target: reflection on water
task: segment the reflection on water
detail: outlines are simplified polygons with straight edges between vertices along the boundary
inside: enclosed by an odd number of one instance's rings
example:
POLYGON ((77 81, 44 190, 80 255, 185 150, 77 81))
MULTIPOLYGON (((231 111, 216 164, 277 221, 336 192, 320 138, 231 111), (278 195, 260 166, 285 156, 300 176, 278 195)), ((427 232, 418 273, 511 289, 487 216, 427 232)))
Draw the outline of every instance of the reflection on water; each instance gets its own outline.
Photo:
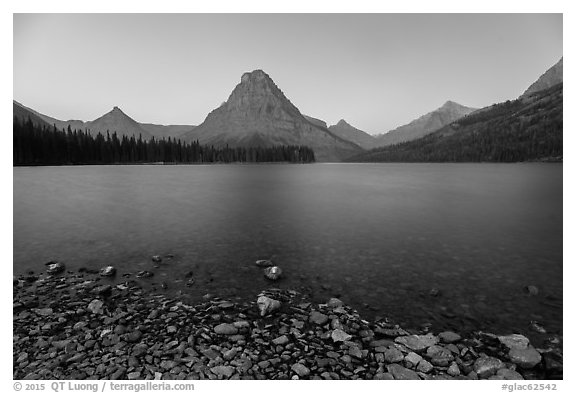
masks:
POLYGON ((120 166, 14 168, 14 273, 43 270, 43 262, 55 257, 72 268, 116 265, 120 273, 151 269, 156 273, 152 283, 167 282, 169 291, 194 300, 207 293, 234 297, 253 298, 261 289, 270 286, 299 289, 322 301, 337 295, 369 317, 382 315, 416 327, 430 322, 434 328, 477 328, 528 333, 528 322, 538 319, 550 332, 562 332, 562 164, 319 164, 307 165, 120 166), (268 283, 254 260, 271 257, 286 272, 283 281, 268 283), (157 254, 174 254, 155 269, 149 256, 157 254), (542 294, 529 298, 521 289, 527 285, 538 285, 542 294), (187 288, 183 275, 191 271, 196 284, 187 288), (429 295, 432 289, 439 291, 438 297, 429 295))

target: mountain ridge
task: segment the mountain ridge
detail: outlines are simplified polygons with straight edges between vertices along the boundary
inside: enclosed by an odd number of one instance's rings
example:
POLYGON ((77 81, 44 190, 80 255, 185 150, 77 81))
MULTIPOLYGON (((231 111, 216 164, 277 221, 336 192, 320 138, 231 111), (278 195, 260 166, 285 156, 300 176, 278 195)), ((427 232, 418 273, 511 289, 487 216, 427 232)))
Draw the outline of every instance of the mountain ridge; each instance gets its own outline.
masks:
POLYGON ((255 70, 243 74, 238 84, 224 103, 209 113, 204 121, 193 130, 182 135, 185 141, 196 140, 203 144, 239 146, 305 145, 313 149, 317 160, 322 161, 339 161, 362 150, 358 145, 334 135, 329 129, 323 126, 318 119, 304 116, 263 70, 255 70))
POLYGON ((464 116, 478 110, 474 108, 467 107, 453 101, 448 100, 443 105, 432 111, 427 113, 408 123, 392 130, 384 134, 376 135, 376 146, 381 147, 418 139, 423 137, 464 116))

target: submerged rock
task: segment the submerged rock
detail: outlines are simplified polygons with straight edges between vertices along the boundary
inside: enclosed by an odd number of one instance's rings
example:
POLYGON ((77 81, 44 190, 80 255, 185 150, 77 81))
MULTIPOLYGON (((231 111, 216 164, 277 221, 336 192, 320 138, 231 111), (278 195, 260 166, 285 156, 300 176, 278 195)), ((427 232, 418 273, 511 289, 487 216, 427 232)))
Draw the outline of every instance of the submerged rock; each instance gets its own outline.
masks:
POLYGON ((107 266, 103 268, 102 268, 99 273, 101 276, 110 277, 115 275, 117 271, 115 267, 111 266, 107 266))
POLYGON ((312 322, 318 325, 323 325, 327 323, 329 318, 328 317, 328 316, 324 314, 317 311, 313 311, 312 313, 311 311, 309 318, 310 322, 312 322))
POLYGON ((162 261, 162 257, 159 255, 155 255, 151 257, 152 261, 156 263, 160 263, 162 261))
POLYGON ((441 341, 448 344, 456 342, 461 340, 461 336, 458 334, 454 332, 450 331, 441 332, 438 336, 441 341))
POLYGON ((270 298, 266 296, 259 296, 257 300, 257 304, 260 311, 260 315, 263 316, 267 315, 280 308, 281 306, 281 302, 277 300, 270 298))
POLYGON ((276 266, 272 266, 265 269, 264 272, 265 277, 269 279, 270 280, 276 281, 277 280, 281 277, 282 273, 282 269, 280 267, 276 266))
POLYGON ((536 296, 539 294, 539 290, 537 286, 531 285, 529 285, 524 287, 524 292, 528 294, 530 296, 536 296))
POLYGON ((270 260, 258 260, 254 263, 258 266, 261 267, 272 267, 273 265, 272 261, 270 260))
POLYGON ((136 277, 139 278, 149 278, 153 276, 154 274, 152 272, 148 271, 141 271, 137 273, 136 277))
POLYGON ((53 275, 61 273, 65 271, 65 266, 63 263, 55 261, 51 261, 46 264, 47 268, 47 273, 51 275, 53 275))

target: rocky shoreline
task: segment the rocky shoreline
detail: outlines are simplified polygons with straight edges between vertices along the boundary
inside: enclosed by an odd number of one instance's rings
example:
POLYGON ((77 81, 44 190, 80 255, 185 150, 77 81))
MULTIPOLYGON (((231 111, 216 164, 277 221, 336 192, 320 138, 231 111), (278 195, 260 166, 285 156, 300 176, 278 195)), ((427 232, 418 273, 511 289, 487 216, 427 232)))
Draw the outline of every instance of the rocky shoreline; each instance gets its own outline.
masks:
POLYGON ((371 322, 364 320, 357 312, 336 299, 326 299, 326 304, 313 304, 296 291, 267 289, 254 301, 240 302, 206 296, 202 303, 191 305, 142 288, 136 275, 125 274, 121 283, 114 283, 94 272, 57 272, 53 274, 25 275, 14 278, 13 297, 13 379, 125 379, 138 380, 163 379, 355 379, 363 380, 424 379, 563 379, 562 345, 560 340, 547 342, 545 348, 534 348, 526 337, 517 334, 502 336, 481 332, 465 335, 449 331, 435 333, 403 328, 385 319, 371 322))

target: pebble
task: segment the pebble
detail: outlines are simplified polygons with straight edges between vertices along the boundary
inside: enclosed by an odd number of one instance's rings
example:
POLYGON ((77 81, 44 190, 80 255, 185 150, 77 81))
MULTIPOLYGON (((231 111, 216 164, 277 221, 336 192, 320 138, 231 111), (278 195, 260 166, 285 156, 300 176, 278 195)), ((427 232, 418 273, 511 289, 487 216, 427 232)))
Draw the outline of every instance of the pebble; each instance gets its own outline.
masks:
POLYGON ((401 351, 395 348, 389 348, 384 351, 384 357, 386 362, 391 363, 396 363, 400 362, 404 360, 404 356, 401 351))
POLYGON ((334 329, 331 334, 331 337, 334 342, 342 342, 350 340, 353 337, 340 329, 334 329))
POLYGON ((392 374, 395 380, 419 380, 420 378, 417 373, 398 364, 394 363, 386 366, 388 372, 392 374))
POLYGON ((530 346, 524 349, 513 348, 509 351, 508 355, 511 361, 516 364, 522 368, 526 369, 530 369, 534 367, 541 362, 542 358, 540 354, 537 350, 530 346))
POLYGON ((405 346, 410 349, 417 352, 422 351, 427 348, 438 343, 438 338, 430 333, 426 335, 413 335, 396 337, 394 341, 405 346))
POLYGON ((312 311, 309 318, 310 322, 314 323, 318 325, 323 325, 327 323, 329 319, 327 315, 324 314, 317 311, 312 311))
POLYGON ((310 373, 310 369, 300 363, 295 363, 291 368, 292 371, 296 373, 299 377, 304 377, 309 375, 310 373))
POLYGON ((473 367, 475 372, 478 376, 482 378, 486 378, 496 374, 496 372, 504 366, 501 360, 490 356, 486 356, 484 357, 479 357, 475 362, 473 367))
POLYGON ((238 328, 236 328, 233 324, 223 323, 214 327, 214 332, 218 334, 225 335, 234 335, 238 333, 238 328))
POLYGON ((282 335, 282 336, 276 338, 271 341, 276 345, 283 345, 287 344, 290 340, 289 339, 286 335, 282 335))
POLYGON ((234 368, 230 366, 215 366, 210 369, 211 372, 219 376, 221 376, 229 378, 233 375, 234 371, 234 368))
POLYGON ((438 335, 439 338, 441 342, 449 344, 452 343, 457 342, 461 340, 461 336, 458 334, 454 332, 450 331, 446 331, 439 334, 438 335))

